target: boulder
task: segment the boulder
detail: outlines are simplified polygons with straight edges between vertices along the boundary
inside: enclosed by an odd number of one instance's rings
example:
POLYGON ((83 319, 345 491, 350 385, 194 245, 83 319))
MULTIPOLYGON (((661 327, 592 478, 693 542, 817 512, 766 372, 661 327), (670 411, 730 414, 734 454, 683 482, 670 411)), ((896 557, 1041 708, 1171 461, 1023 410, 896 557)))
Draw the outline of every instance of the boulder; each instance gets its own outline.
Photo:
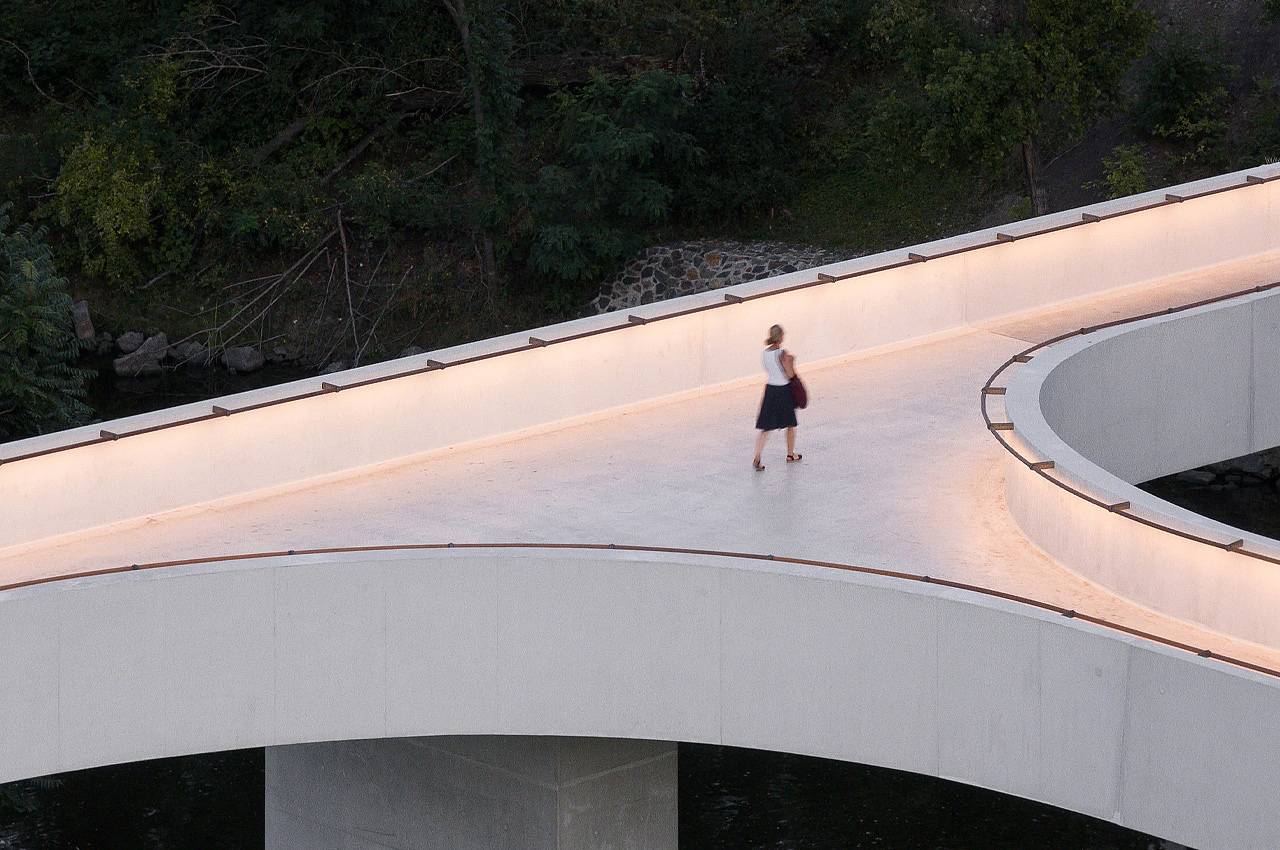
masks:
POLYGON ((113 362, 114 373, 121 377, 145 377, 158 375, 163 373, 163 367, 157 359, 139 358, 133 353, 116 358, 113 362))
POLYGON ((113 367, 116 374, 125 377, 139 377, 160 374, 163 370, 160 361, 166 357, 169 348, 166 335, 161 333, 145 340, 130 352, 114 360, 113 367))
POLYGON ((222 362, 229 370, 242 373, 254 371, 262 367, 265 362, 265 356, 257 349, 250 346, 239 346, 226 349, 222 356, 222 362))
POLYGON ((1205 470, 1192 470, 1178 473, 1175 477, 1178 482, 1197 485, 1206 485, 1211 484, 1215 481, 1217 476, 1213 473, 1205 470))
POLYGON ((400 352, 396 357, 401 358, 419 355, 425 353, 425 349, 415 345, 410 345, 400 351, 400 352))
POLYGON ((333 374, 339 372, 346 371, 349 367, 345 361, 338 360, 330 363, 320 370, 319 374, 324 375, 333 374))
POLYGON ((186 341, 170 346, 169 357, 177 363, 204 366, 209 365, 213 359, 213 353, 207 346, 195 341, 186 341))
POLYGON ((1261 474, 1265 464, 1265 460, 1260 452, 1235 459, 1234 464, 1235 469, 1241 472, 1253 474, 1261 474))
POLYGON ((142 333, 130 331, 120 335, 116 340, 116 347, 124 354, 130 354, 136 351, 146 339, 142 333))
POLYGON ((81 300, 73 305, 72 313, 75 331, 77 339, 84 341, 96 339, 96 332, 91 320, 87 301, 81 300))
POLYGON ((135 350, 134 354, 144 354, 158 360, 163 359, 168 355, 169 344, 165 333, 159 333, 148 338, 135 350))

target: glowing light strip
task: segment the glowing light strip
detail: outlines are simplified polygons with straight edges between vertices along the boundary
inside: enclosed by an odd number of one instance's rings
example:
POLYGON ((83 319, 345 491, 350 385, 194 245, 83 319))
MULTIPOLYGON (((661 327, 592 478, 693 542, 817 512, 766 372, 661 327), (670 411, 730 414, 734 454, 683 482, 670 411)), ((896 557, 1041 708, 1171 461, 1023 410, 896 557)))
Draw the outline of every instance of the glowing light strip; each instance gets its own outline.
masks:
POLYGON ((926 256, 915 252, 907 252, 907 258, 840 275, 816 272, 813 280, 746 295, 724 293, 724 300, 650 317, 629 316, 620 324, 577 333, 554 339, 529 338, 530 343, 488 353, 464 358, 448 363, 428 359, 426 366, 360 380, 340 386, 322 381, 320 389, 256 403, 233 409, 214 407, 213 412, 121 433, 103 432, 98 437, 8 457, 0 457, 0 464, 11 463, 203 421, 212 418, 308 399, 320 395, 402 378, 457 365, 489 359, 605 333, 609 333, 752 300, 769 297, 811 287, 844 281, 917 263, 964 253, 1127 215, 1277 180, 1280 176, 1265 177, 1246 175, 1243 182, 1185 195, 1166 194, 1163 200, 1100 215, 1081 213, 1081 219, 1016 234, 999 232, 989 239, 926 256))

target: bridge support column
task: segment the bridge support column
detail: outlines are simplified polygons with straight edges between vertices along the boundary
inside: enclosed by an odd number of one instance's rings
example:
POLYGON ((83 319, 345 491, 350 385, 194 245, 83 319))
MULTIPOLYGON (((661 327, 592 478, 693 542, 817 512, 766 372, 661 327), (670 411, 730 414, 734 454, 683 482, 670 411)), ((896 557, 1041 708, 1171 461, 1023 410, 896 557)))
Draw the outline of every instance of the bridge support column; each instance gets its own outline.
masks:
POLYGON ((592 848, 675 850, 677 843, 677 746, 671 743, 615 739, 471 736, 369 740, 272 747, 266 749, 266 850, 313 850, 319 846, 355 850, 434 848, 501 850, 586 850, 592 848))

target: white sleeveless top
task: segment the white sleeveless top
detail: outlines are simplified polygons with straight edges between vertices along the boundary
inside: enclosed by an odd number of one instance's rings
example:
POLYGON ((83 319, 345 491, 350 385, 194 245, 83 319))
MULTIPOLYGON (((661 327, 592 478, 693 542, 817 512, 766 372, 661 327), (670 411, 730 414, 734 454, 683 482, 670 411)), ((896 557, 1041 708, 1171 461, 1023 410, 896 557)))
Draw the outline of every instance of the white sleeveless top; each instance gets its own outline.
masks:
POLYGON ((781 363, 781 356, 784 350, 780 348, 772 350, 766 348, 762 355, 762 362, 767 375, 767 384, 777 386, 787 385, 789 380, 781 363))

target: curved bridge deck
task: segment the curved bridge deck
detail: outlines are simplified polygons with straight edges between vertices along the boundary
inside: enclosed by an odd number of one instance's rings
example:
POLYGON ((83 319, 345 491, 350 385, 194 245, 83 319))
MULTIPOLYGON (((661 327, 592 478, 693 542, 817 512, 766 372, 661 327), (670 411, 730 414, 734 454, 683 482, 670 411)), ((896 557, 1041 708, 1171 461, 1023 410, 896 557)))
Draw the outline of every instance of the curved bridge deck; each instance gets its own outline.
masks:
POLYGON ((438 542, 610 543, 769 553, 931 575, 1062 605, 1123 625, 1267 666, 1280 668, 1280 652, 1217 635, 1133 605, 1079 578, 1043 555, 1019 533, 1003 504, 1002 449, 986 432, 978 405, 979 391, 991 371, 1016 351, 1065 331, 1280 279, 1279 253, 1164 280, 806 369, 804 338, 789 339, 814 401, 801 415, 800 464, 783 464, 783 440, 776 434, 766 451, 764 473, 751 470, 752 425, 760 387, 724 389, 539 433, 458 448, 268 494, 196 507, 0 552, 0 584, 138 563, 288 549, 438 542))

